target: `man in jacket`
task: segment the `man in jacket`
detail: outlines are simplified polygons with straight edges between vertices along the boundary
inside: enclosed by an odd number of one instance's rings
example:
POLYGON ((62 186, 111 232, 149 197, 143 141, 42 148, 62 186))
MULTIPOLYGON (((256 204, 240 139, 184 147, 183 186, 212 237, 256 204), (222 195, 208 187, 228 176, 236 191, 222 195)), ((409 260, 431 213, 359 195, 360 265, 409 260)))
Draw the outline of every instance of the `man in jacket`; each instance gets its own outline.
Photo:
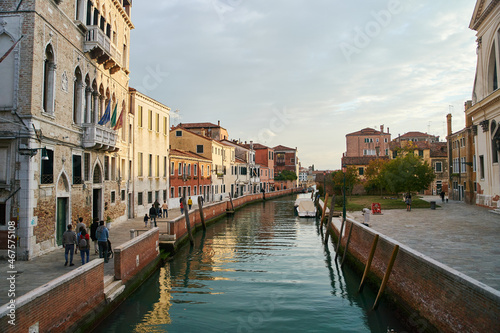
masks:
POLYGON ((156 219, 157 215, 157 209, 156 209, 154 204, 153 204, 149 211, 151 221, 152 223, 154 219, 154 226, 157 227, 156 219))
POLYGON ((63 232, 62 244, 65 249, 65 262, 64 266, 68 266, 68 252, 70 255, 70 262, 69 266, 74 266, 73 262, 73 255, 75 251, 75 247, 77 244, 77 238, 76 233, 72 230, 72 226, 70 223, 67 227, 67 231, 63 232))
POLYGON ((99 251, 99 256, 100 258, 104 258, 104 262, 107 263, 108 261, 108 244, 109 232, 105 225, 104 226, 104 221, 101 220, 99 224, 100 224, 96 231, 96 235, 98 243, 99 251))

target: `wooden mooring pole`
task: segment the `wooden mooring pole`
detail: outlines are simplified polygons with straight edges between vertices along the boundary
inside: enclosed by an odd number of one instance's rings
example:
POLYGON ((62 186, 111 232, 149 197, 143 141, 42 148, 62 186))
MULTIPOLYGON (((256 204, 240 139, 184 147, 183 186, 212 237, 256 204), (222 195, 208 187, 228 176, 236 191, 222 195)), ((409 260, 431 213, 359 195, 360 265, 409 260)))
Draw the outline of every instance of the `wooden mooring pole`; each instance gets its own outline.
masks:
POLYGON ((189 237, 189 238, 191 245, 194 245, 194 239, 191 230, 190 222, 189 217, 189 212, 186 205, 186 201, 185 194, 182 198, 182 203, 184 208, 185 220, 189 237))
POLYGON ((203 209, 203 200, 201 196, 199 196, 198 199, 198 204, 200 217, 203 228, 203 230, 206 230, 206 226, 205 221, 203 209))
POLYGON ((345 248, 343 254, 342 260, 341 263, 341 267, 343 267, 343 266, 347 251, 348 251, 348 247, 350 240, 352 232, 353 226, 354 223, 351 222, 347 239, 345 248))
POLYGON ((325 196, 325 201, 323 207, 322 215, 321 220, 321 227, 323 226, 323 222, 326 214, 327 202, 328 197, 328 193, 326 193, 325 196))
POLYGON ((334 207, 335 201, 335 195, 333 195, 331 200, 330 209, 330 210, 327 222, 326 223, 326 227, 325 244, 328 244, 329 234, 329 229, 332 222, 333 216, 334 207))
POLYGON ((362 292, 363 287, 366 277, 369 272, 374 255, 376 248, 378 242, 379 236, 377 233, 374 238, 369 256, 367 261, 362 279, 359 287, 358 292, 362 292))
POLYGON ((393 251, 383 279, 378 293, 376 299, 372 308, 372 310, 376 310, 380 297, 384 291, 390 275, 394 263, 399 249, 399 245, 395 245, 394 249, 393 251))
POLYGON ((336 251, 335 260, 336 260, 338 256, 341 243, 342 239, 342 234, 345 222, 345 217, 343 217, 340 230, 339 233, 338 242, 335 251, 336 251))
POLYGON ((234 207, 232 199, 232 197, 231 193, 229 193, 229 197, 231 205, 231 210, 234 211, 234 207))

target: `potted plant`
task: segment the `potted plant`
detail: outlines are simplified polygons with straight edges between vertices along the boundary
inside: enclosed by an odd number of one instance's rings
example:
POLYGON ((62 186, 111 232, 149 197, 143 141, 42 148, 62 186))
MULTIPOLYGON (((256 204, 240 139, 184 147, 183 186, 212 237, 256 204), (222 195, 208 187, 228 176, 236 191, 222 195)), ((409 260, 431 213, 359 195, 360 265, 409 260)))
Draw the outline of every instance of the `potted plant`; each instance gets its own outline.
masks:
POLYGON ((106 228, 109 230, 111 227, 112 220, 110 216, 108 215, 106 219, 106 228))

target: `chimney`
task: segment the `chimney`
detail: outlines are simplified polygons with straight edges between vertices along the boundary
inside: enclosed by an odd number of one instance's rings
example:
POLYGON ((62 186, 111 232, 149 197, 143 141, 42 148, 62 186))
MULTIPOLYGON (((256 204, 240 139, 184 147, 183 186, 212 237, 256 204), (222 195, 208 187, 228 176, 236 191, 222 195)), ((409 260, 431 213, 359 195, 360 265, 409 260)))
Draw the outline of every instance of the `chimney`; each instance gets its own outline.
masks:
POLYGON ((218 125, 220 128, 220 120, 218 120, 218 125))
POLYGON ((389 131, 389 127, 387 127, 387 134, 391 133, 389 131))
POLYGON ((447 137, 451 136, 452 132, 452 116, 450 112, 446 117, 447 119, 447 137))
MULTIPOLYGON (((466 113, 465 118, 465 127, 469 127, 472 126, 472 117, 466 113)), ((472 106, 472 102, 473 101, 469 100, 465 102, 464 108, 464 112, 465 112, 472 106)))
POLYGON ((383 133, 384 131, 384 125, 380 125, 380 132, 383 133))
POLYGON ((253 141, 250 141, 250 149, 253 150, 253 141))

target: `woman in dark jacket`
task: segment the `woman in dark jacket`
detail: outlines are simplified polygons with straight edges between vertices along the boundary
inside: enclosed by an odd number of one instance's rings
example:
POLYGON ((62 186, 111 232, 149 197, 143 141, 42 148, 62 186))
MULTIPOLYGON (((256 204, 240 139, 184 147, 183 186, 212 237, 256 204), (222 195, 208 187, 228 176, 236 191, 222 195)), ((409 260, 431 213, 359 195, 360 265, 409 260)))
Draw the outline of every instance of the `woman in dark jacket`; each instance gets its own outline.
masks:
POLYGON ((93 222, 91 225, 90 232, 90 236, 94 245, 95 253, 96 254, 98 254, 98 246, 96 234, 96 231, 99 225, 98 220, 99 220, 98 218, 94 218, 93 222))

